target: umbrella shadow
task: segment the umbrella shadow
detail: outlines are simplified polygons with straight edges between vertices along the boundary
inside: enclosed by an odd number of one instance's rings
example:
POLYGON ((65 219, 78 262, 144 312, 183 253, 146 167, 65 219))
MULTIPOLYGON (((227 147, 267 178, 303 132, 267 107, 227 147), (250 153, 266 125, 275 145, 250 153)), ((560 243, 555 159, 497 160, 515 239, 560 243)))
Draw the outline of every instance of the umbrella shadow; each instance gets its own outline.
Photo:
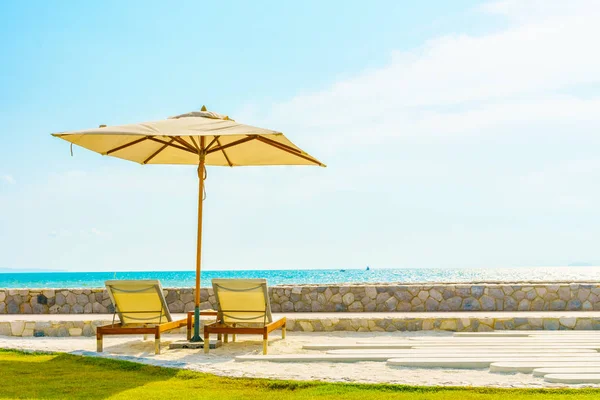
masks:
POLYGON ((80 357, 69 354, 30 354, 17 352, 15 356, 10 353, 5 357, 0 356, 0 368, 3 378, 3 388, 0 394, 0 398, 35 398, 58 399, 71 398, 104 399, 125 391, 160 381, 166 381, 175 377, 177 370, 167 368, 159 369, 148 365, 129 363, 90 357, 80 357))

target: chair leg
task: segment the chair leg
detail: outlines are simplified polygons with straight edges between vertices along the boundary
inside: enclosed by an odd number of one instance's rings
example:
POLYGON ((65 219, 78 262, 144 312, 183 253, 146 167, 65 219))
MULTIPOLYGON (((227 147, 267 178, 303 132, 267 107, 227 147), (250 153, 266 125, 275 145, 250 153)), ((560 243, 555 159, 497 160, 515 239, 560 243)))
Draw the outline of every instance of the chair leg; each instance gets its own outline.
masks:
POLYGON ((156 355, 160 354, 161 349, 160 338, 160 332, 157 326, 155 336, 155 353, 156 355))
POLYGON ((187 324, 186 322, 187 329, 186 333, 187 337, 188 342, 189 341, 191 340, 192 332, 192 319, 188 313, 187 324))
POLYGON ((97 352, 102 352, 103 350, 103 336, 101 334, 97 334, 97 352))
POLYGON ((267 355, 268 347, 268 333, 264 333, 263 336, 263 355, 267 355))
MULTIPOLYGON (((236 334, 234 333, 232 333, 232 342, 235 342, 236 340, 236 334)), ((236 326, 235 322, 232 326, 233 326, 234 329, 236 326)))
POLYGON ((145 342, 148 338, 148 335, 146 334, 143 335, 143 339, 145 342))
POLYGON ((228 334, 224 334, 224 343, 228 343, 228 334))
POLYGON ((210 349, 210 344, 209 333, 205 327, 204 332, 204 345, 203 343, 204 353, 207 354, 208 354, 210 349))

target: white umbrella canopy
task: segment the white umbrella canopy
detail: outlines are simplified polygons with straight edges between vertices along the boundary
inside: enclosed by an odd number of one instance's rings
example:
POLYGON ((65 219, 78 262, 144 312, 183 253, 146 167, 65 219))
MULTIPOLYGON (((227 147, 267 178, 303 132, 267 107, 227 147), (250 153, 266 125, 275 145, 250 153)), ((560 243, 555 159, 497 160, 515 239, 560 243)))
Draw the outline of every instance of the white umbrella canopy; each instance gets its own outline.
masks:
POLYGON ((72 143, 99 153, 143 164, 189 164, 198 165, 201 142, 204 139, 205 161, 206 165, 219 166, 315 165, 325 166, 297 147, 280 132, 237 123, 225 116, 212 112, 200 111, 185 114, 158 121, 96 128, 78 131, 52 134, 72 143))
POLYGON ((325 165, 296 146, 280 132, 237 123, 226 116, 207 111, 204 106, 201 111, 190 112, 163 120, 124 125, 108 126, 78 131, 57 133, 52 135, 74 144, 101 154, 115 157, 143 164, 185 164, 198 165, 199 188, 198 193, 198 224, 196 264, 195 320, 193 341, 202 341, 199 335, 199 318, 203 204, 204 182, 206 175, 205 166, 230 166, 309 165, 326 167, 325 165))

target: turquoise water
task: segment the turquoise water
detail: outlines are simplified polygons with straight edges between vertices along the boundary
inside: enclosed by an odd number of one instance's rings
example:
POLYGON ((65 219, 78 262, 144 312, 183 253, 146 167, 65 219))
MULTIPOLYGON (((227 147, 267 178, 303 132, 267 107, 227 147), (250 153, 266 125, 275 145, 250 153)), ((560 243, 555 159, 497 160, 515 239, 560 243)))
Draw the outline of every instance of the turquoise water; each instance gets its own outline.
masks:
MULTIPOLYGON (((499 269, 495 268, 467 269, 383 269, 359 270, 355 269, 341 270, 253 270, 231 271, 202 271, 202 286, 209 287, 211 278, 267 278, 269 285, 286 284, 308 284, 382 282, 406 283, 427 282, 469 282, 504 281, 600 281, 600 267, 553 267, 537 268, 509 268, 499 269)), ((163 287, 192 287, 195 283, 195 276, 193 271, 155 271, 151 272, 72 272, 0 273, 0 288, 65 288, 102 287, 106 279, 160 279, 163 287)))

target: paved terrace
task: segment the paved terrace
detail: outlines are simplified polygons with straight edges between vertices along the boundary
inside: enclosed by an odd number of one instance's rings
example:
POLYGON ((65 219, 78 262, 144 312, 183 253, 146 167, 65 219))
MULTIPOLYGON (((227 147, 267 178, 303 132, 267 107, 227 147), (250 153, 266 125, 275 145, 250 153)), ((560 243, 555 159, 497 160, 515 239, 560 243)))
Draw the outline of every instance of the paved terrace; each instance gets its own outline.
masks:
MULTIPOLYGON (((288 317, 288 331, 322 332, 341 331, 372 332, 419 331, 439 330, 457 332, 485 332, 495 330, 600 330, 600 311, 523 311, 497 312, 474 311, 470 312, 371 312, 346 313, 342 312, 324 313, 311 312, 307 313, 274 313, 275 318, 283 316, 288 317)), ((112 322, 113 314, 0 314, 0 336, 44 337, 94 336, 96 327, 112 322)), ((175 319, 185 319, 187 314, 172 314, 175 319)), ((172 333, 184 333, 184 328, 172 333)), ((210 321, 211 317, 205 317, 203 321, 210 321)))

